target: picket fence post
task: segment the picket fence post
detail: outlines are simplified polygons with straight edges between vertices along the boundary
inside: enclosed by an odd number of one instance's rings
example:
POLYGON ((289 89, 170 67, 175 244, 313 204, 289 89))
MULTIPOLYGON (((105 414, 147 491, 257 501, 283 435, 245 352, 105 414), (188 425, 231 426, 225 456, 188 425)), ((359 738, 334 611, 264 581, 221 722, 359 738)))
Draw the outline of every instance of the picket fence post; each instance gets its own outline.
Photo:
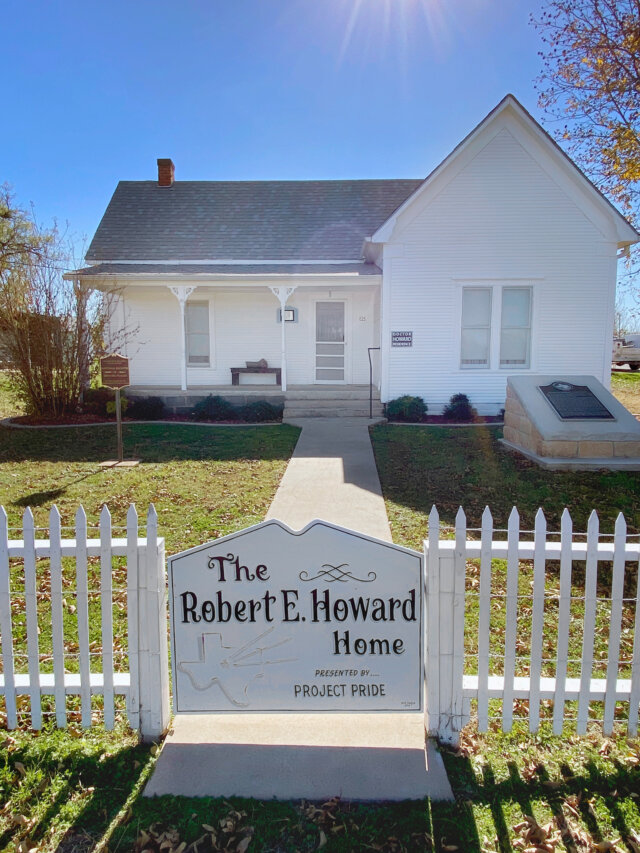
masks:
POLYGON ((160 737, 168 728, 170 719, 167 620, 167 597, 165 581, 165 565, 164 540, 158 541, 158 523, 156 510, 151 503, 147 516, 146 554, 138 568, 139 585, 138 606, 138 654, 140 726, 140 734, 143 740, 152 741, 160 737))
POLYGON ((429 517, 429 535, 425 545, 427 617, 427 732, 443 742, 455 745, 459 742, 459 734, 466 721, 463 694, 464 622, 464 593, 466 558, 465 552, 466 520, 463 510, 459 509, 456 519, 456 538, 454 550, 441 548, 438 513, 434 506, 429 517))

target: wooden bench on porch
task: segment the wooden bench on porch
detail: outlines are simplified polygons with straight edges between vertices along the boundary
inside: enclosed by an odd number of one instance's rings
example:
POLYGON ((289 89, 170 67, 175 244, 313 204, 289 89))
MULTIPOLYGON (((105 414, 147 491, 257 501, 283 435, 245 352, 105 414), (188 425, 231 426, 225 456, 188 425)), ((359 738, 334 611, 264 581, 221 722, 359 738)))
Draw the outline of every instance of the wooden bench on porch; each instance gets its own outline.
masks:
POLYGON ((239 378, 241 374, 275 374, 276 384, 277 385, 281 386, 281 367, 269 367, 266 365, 261 365, 242 367, 231 367, 230 369, 232 377, 232 386, 239 386, 239 378))

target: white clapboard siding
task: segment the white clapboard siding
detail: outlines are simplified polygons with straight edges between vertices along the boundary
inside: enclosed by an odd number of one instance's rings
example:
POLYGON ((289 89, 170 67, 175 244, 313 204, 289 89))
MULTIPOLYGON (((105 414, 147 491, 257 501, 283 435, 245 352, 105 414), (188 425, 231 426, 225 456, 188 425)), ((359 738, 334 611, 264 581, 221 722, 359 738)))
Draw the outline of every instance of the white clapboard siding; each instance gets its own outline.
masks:
POLYGON ((7 514, 0 506, 0 627, 2 647, 2 672, 0 676, 0 694, 4 695, 8 728, 14 729, 19 725, 16 696, 23 695, 30 697, 31 728, 41 729, 43 718, 41 696, 54 696, 56 725, 61 728, 67 725, 66 696, 80 695, 82 726, 92 725, 92 696, 103 696, 105 728, 113 728, 115 721, 114 695, 126 696, 129 723, 147 740, 157 738, 167 727, 169 719, 167 624, 164 564, 164 541, 157 535, 157 516, 152 506, 148 518, 149 540, 138 537, 138 519, 134 506, 127 513, 127 539, 112 539, 111 515, 106 505, 100 513, 100 538, 87 540, 87 516, 80 506, 75 515, 75 538, 63 539, 60 513, 54 505, 49 514, 50 539, 36 539, 33 515, 28 508, 23 515, 23 538, 10 541, 7 514), (127 557, 128 672, 114 667, 112 559, 115 555, 127 557), (37 559, 49 558, 53 672, 41 672, 38 634, 42 617, 37 606, 39 583, 37 559), (27 628, 27 672, 16 672, 13 629, 11 613, 12 597, 24 602, 27 628), (100 557, 100 610, 98 626, 91 626, 89 611, 88 556, 100 557), (66 605, 77 615, 78 654, 65 653, 65 628, 63 615, 66 605), (62 570, 62 557, 75 557, 75 607, 65 600, 62 570), (90 629, 99 627, 102 640, 101 672, 91 672, 90 629), (10 560, 14 558, 22 559, 24 569, 24 597, 10 588, 10 560), (145 707, 140 688, 140 670, 149 673, 145 699, 152 705, 145 707), (72 656, 77 658, 79 672, 66 672, 66 663, 72 656), (144 564, 144 588, 141 595, 140 565, 144 564), (146 635, 141 629, 141 614, 144 610, 146 635))
POLYGON ((489 700, 501 700, 502 729, 509 732, 514 722, 513 700, 528 700, 530 730, 536 732, 540 725, 540 701, 553 700, 553 732, 560 736, 567 721, 567 702, 577 702, 577 732, 585 733, 590 719, 591 703, 604 703, 604 714, 598 706, 604 733, 613 731, 617 703, 625 703, 628 716, 627 733, 637 735, 640 697, 640 604, 637 589, 634 603, 634 632, 630 678, 619 678, 625 568, 626 563, 639 564, 640 546, 636 539, 630 540, 623 516, 617 518, 614 537, 601 537, 597 513, 591 514, 586 535, 573 532, 573 523, 568 510, 563 511, 559 541, 549 530, 542 510, 537 510, 534 534, 522 532, 516 507, 510 515, 506 539, 498 538, 489 508, 483 512, 480 540, 467 538, 462 511, 456 517, 455 541, 438 538, 439 519, 436 507, 431 510, 429 536, 425 544, 427 632, 426 636, 428 730, 446 742, 456 743, 472 700, 477 700, 478 727, 483 732, 490 725, 489 700), (458 578, 457 567, 466 568, 466 561, 480 559, 477 674, 460 673, 457 654, 464 640, 464 621, 459 618, 464 609, 457 596, 463 582, 458 578), (495 559, 507 560, 505 641, 502 673, 490 673, 490 644, 492 612, 491 569, 495 559), (594 636, 596 627, 598 563, 613 562, 606 678, 594 677, 594 636), (576 560, 586 561, 582 648, 579 677, 569 676, 569 650, 572 592, 572 565, 576 560), (554 677, 542 676, 545 599, 545 580, 549 561, 560 562, 559 589, 557 596, 557 628, 554 648, 544 648, 544 663, 556 664, 554 677), (518 632, 519 600, 523 594, 531 604, 531 637, 518 632), (533 561, 533 581, 530 595, 518 591, 519 564, 522 560, 533 561), (515 675, 517 661, 529 659, 529 675, 515 675))

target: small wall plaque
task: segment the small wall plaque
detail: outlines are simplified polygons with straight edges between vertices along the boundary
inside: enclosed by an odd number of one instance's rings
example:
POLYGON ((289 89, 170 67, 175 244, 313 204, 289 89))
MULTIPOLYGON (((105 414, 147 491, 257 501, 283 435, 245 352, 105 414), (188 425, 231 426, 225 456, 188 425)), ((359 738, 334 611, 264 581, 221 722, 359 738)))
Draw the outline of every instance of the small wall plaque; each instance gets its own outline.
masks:
POLYGON ((412 347, 413 331, 391 331, 391 347, 412 347))

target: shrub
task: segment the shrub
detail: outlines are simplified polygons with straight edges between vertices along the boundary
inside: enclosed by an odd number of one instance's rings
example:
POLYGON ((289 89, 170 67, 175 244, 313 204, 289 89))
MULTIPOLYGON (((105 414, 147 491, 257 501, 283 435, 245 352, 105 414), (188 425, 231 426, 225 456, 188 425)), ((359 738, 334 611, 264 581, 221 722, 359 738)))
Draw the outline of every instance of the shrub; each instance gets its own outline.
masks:
MULTIPOLYGON (((121 393, 120 398, 120 406, 121 414, 124 415, 127 411, 129 407, 130 402, 125 395, 121 393)), ((116 405, 115 398, 108 401, 106 405, 106 411, 108 415, 115 416, 116 414, 116 405)))
POLYGON ((445 407, 443 411, 443 417, 447 420, 461 422, 470 422, 476 419, 477 414, 476 410, 472 407, 467 394, 453 394, 449 402, 445 407))
POLYGON ((428 409, 427 405, 421 397, 417 397, 406 395, 387 402, 386 413, 389 420, 405 422, 421 422, 426 414, 428 409))
POLYGON ((102 387, 99 388, 88 388, 83 391, 83 395, 82 408, 83 412, 99 416, 107 416, 107 404, 114 401, 115 391, 102 387))
POLYGON ((141 397, 130 400, 127 412, 128 417, 133 419, 151 421, 161 419, 165 413, 165 405, 162 399, 156 396, 141 397))
POLYGON ((240 420, 251 423, 269 421, 276 421, 281 419, 282 415, 283 407, 275 405, 263 400, 257 400, 249 403, 239 409, 237 413, 240 420))
POLYGON ((208 420, 215 421, 224 421, 237 419, 237 410, 229 401, 222 397, 209 395, 209 396, 195 405, 193 412, 193 418, 198 421, 204 421, 208 420))

